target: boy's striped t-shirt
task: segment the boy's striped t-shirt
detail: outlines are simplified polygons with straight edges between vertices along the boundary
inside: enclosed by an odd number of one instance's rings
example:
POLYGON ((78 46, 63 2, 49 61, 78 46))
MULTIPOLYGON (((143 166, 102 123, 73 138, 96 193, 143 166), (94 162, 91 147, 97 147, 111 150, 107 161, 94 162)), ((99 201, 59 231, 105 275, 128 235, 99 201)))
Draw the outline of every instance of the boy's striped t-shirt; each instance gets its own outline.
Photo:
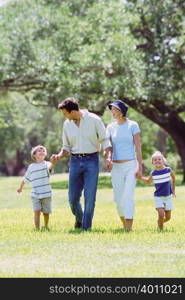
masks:
POLYGON ((32 185, 32 189, 31 196, 36 198, 41 199, 49 197, 51 197, 52 193, 51 188, 49 181, 49 167, 51 163, 49 161, 45 161, 41 163, 34 163, 30 164, 27 170, 23 179, 24 183, 31 183, 32 185))
POLYGON ((153 181, 155 185, 156 191, 155 189, 154 196, 168 196, 172 194, 171 181, 171 175, 170 177, 171 169, 168 167, 167 167, 162 170, 156 170, 152 171, 151 176, 152 174, 153 181))

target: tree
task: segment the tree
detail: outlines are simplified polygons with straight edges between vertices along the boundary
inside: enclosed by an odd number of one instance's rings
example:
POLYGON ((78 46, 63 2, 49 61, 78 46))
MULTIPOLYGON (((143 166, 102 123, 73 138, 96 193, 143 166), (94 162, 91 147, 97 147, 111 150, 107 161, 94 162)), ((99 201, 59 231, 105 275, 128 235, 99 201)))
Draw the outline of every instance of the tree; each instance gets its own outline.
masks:
POLYGON ((138 40, 137 45, 137 50, 142 53, 144 64, 145 62, 145 77, 142 83, 144 90, 140 97, 123 97, 120 93, 120 98, 124 99, 132 107, 156 123, 167 132, 174 140, 181 159, 184 172, 183 182, 185 182, 185 123, 184 119, 185 105, 185 91, 184 87, 185 81, 185 66, 184 53, 185 49, 184 26, 185 2, 179 0, 173 1, 169 0, 163 1, 149 1, 129 1, 129 7, 138 17, 138 21, 134 24, 130 24, 131 31, 138 40))
POLYGON ((115 94, 119 84, 120 79, 124 75, 124 85, 126 86, 130 83, 134 85, 137 74, 137 68, 134 69, 134 65, 138 65, 138 61, 134 52, 129 50, 134 47, 133 38, 125 30, 127 21, 122 18, 123 11, 121 2, 113 1, 99 1, 71 1, 67 0, 63 1, 32 1, 28 0, 24 1, 20 1, 13 3, 2 9, 0 22, 3 29, 1 36, 1 57, 0 74, 1 90, 15 92, 20 92, 27 95, 27 100, 34 104, 44 104, 57 107, 60 98, 64 98, 71 94, 80 98, 81 103, 89 101, 88 105, 98 113, 102 114, 107 103, 107 95, 115 94), (119 65, 120 56, 125 66, 119 65), (117 21, 117 17, 121 20, 121 24, 117 21), (106 9, 102 10, 104 4, 106 9), (129 72, 131 76, 126 75, 129 72), (117 11, 117 14, 112 12, 117 11))
MULTIPOLYGON (((39 144, 46 146, 48 154, 47 158, 49 159, 50 155, 56 151, 56 149, 60 149, 61 145, 62 125, 61 115, 56 112, 55 108, 47 107, 40 107, 39 109, 28 103, 20 95, 14 94, 13 97, 6 98, 6 100, 2 101, 0 105, 0 117, 3 121, 0 127, 0 140, 2 141, 0 144, 0 173, 13 176, 23 174, 27 166, 31 161, 30 152, 31 148, 39 144)), ((65 162, 63 162, 62 167, 64 166, 65 162)))
POLYGON ((185 111, 184 94, 184 47, 185 39, 183 33, 183 18, 185 10, 184 1, 178 0, 151 1, 147 0, 130 1, 116 0, 100 0, 92 1, 79 0, 75 1, 69 0, 60 1, 56 0, 24 1, 19 0, 2 9, 0 21, 2 26, 0 53, 0 89, 4 91, 14 91, 24 94, 28 102, 38 105, 48 105, 57 107, 59 101, 70 95, 76 96, 80 101, 81 106, 87 106, 97 114, 102 115, 108 102, 116 98, 123 99, 133 108, 163 128, 173 139, 182 161, 185 182, 185 142, 184 135, 185 123, 183 117, 185 111))

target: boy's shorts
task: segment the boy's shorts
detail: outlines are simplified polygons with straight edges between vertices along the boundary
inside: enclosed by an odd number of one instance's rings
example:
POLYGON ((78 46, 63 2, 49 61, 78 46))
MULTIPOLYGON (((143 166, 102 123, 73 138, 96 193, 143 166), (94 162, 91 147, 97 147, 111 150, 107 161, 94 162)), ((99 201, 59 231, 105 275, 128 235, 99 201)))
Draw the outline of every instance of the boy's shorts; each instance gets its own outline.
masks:
POLYGON ((34 197, 30 198, 32 199, 32 204, 34 212, 35 211, 39 210, 46 214, 50 214, 52 212, 51 207, 51 197, 39 199, 34 197))
POLYGON ((164 208, 164 210, 173 210, 173 200, 172 195, 168 195, 170 196, 159 196, 161 197, 154 196, 155 204, 155 208, 164 208))

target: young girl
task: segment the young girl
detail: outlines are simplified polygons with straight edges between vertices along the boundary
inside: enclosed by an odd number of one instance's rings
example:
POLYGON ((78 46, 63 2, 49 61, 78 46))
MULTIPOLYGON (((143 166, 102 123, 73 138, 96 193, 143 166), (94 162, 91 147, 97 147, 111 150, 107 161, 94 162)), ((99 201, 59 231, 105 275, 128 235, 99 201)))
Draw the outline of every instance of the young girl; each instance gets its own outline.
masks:
POLYGON ((30 164, 22 181, 19 188, 17 190, 18 193, 21 193, 25 183, 32 183, 32 189, 31 196, 34 213, 34 222, 36 230, 40 230, 40 215, 41 211, 43 212, 45 229, 48 230, 49 216, 51 212, 51 198, 52 194, 51 187, 49 181, 49 174, 54 166, 54 164, 48 161, 44 161, 47 154, 47 151, 45 147, 40 144, 32 149, 31 154, 32 160, 33 158, 34 163, 30 164))
POLYGON ((173 208, 173 200, 172 196, 175 197, 175 176, 173 172, 170 167, 166 167, 167 162, 165 158, 161 152, 157 151, 152 155, 151 160, 152 158, 152 164, 154 165, 155 169, 150 173, 149 177, 143 177, 143 176, 140 178, 144 183, 148 184, 152 182, 153 181, 155 185, 155 190, 154 194, 155 206, 158 213, 158 228, 159 230, 163 230, 163 226, 164 222, 166 222, 170 220, 171 216, 171 211, 173 208))

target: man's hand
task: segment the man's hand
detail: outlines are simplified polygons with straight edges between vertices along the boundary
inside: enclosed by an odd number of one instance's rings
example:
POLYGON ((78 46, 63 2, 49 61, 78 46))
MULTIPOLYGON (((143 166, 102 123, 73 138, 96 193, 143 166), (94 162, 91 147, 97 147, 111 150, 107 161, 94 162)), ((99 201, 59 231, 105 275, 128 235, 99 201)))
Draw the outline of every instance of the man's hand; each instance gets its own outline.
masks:
POLYGON ((60 160, 60 156, 57 154, 52 154, 50 158, 50 161, 54 164, 59 161, 57 160, 60 160))

